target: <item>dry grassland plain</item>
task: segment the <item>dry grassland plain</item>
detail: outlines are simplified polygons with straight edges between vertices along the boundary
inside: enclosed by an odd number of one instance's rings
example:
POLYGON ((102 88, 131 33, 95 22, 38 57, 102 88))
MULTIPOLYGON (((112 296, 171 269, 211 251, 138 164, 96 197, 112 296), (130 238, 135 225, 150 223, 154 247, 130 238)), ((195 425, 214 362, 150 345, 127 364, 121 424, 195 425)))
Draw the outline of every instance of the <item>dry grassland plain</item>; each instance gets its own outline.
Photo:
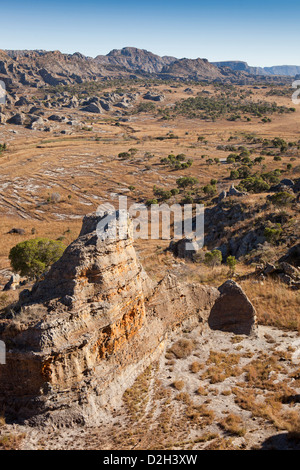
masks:
MULTIPOLYGON (((274 160, 274 154, 263 153, 264 160, 252 167, 252 171, 270 172, 280 168, 282 178, 296 179, 300 177, 299 141, 300 131, 300 107, 293 104, 285 86, 233 86, 230 92, 245 96, 252 102, 269 102, 295 110, 291 112, 268 114, 270 121, 263 122, 261 117, 241 112, 237 120, 228 120, 228 115, 206 120, 172 112, 175 103, 204 92, 209 96, 219 96, 224 90, 211 84, 190 84, 187 94, 187 84, 176 83, 152 85, 156 92, 166 95, 163 103, 155 103, 152 111, 135 113, 133 109, 124 114, 125 120, 111 112, 100 115, 62 108, 50 111, 71 117, 80 124, 72 126, 57 122, 49 132, 43 132, 9 124, 0 125, 0 143, 6 143, 7 149, 0 157, 0 282, 4 285, 10 276, 9 250, 18 243, 36 237, 60 239, 66 246, 79 235, 83 215, 96 210, 99 205, 108 202, 117 206, 119 195, 128 196, 128 205, 154 199, 153 185, 169 191, 177 187, 176 180, 183 176, 195 177, 199 180, 194 196, 210 207, 214 204, 201 189, 216 179, 217 194, 240 181, 228 178, 237 165, 225 162, 231 151, 223 148, 229 145, 251 149, 251 160, 262 155, 262 140, 283 139, 287 142, 297 143, 274 160), (170 155, 185 154, 185 161, 190 159, 194 162, 187 168, 176 170, 162 161, 170 155), (282 96, 268 94, 273 88, 285 91, 282 96), (8 234, 12 228, 22 228, 25 234, 8 234), (125 160, 118 155, 124 152, 131 154, 125 160)), ((292 291, 285 285, 273 279, 253 280, 254 266, 241 259, 236 267, 236 277, 257 309, 260 335, 257 340, 216 332, 198 337, 196 331, 182 333, 181 337, 194 343, 194 348, 180 358, 172 350, 172 346, 179 338, 170 338, 169 349, 159 362, 145 372, 124 396, 124 405, 106 424, 105 437, 101 429, 67 430, 61 433, 51 430, 39 431, 20 426, 12 428, 4 422, 0 426, 0 448, 33 448, 164 449, 218 449, 299 448, 299 359, 297 355, 299 323, 299 291, 292 291)), ((203 264, 177 259, 169 252, 164 252, 170 240, 135 240, 135 246, 140 259, 150 277, 159 281, 167 271, 172 271, 184 279, 219 286, 229 277, 227 265, 208 267, 203 264)), ((268 193, 249 193, 245 201, 249 206, 263 205, 268 193)), ((291 215, 290 232, 296 234, 299 229, 299 219, 295 208, 286 208, 291 215)), ((141 93, 134 107, 143 102, 142 96, 149 86, 141 83, 134 85, 134 90, 141 93)), ((7 305, 18 293, 0 293, 1 307, 7 305)), ((179 202, 189 194, 181 191, 169 198, 168 203, 179 202)), ((277 257, 288 248, 280 244, 273 249, 277 257)))

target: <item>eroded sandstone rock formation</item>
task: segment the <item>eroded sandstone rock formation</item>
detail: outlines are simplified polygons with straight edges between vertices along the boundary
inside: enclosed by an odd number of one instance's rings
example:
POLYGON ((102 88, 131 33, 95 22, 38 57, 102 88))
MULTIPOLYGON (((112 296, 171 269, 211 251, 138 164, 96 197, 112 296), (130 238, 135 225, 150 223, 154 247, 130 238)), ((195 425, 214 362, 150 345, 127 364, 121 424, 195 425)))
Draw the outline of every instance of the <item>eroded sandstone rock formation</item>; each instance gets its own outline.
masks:
POLYGON ((102 217, 94 215, 85 216, 80 236, 66 250, 60 260, 53 265, 48 274, 29 291, 22 291, 18 304, 10 318, 0 320, 0 337, 7 345, 7 363, 0 366, 0 404, 7 414, 16 418, 40 422, 45 419, 71 424, 75 422, 96 422, 105 409, 114 405, 135 379, 163 350, 166 337, 170 331, 186 322, 206 324, 211 308, 220 294, 217 289, 196 284, 180 284, 174 276, 170 275, 154 286, 137 259, 129 229, 126 239, 102 239, 97 236, 96 227, 102 217))

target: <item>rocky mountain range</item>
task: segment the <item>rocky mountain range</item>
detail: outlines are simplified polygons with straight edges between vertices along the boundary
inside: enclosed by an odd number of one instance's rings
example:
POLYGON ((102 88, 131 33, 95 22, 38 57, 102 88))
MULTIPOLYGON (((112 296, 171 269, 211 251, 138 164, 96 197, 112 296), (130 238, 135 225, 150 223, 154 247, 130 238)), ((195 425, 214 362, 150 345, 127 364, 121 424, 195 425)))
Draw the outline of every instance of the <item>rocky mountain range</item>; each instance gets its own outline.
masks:
POLYGON ((247 62, 239 61, 223 61, 219 62, 212 62, 212 64, 220 68, 228 67, 234 71, 242 71, 253 75, 274 76, 288 76, 293 77, 300 74, 300 66, 292 65, 286 65, 266 67, 258 67, 248 66, 247 62))
POLYGON ((161 57, 148 51, 130 47, 126 47, 120 50, 112 50, 108 55, 99 55, 94 58, 85 56, 77 52, 73 54, 64 54, 59 51, 29 50, 0 50, 0 79, 4 81, 8 87, 30 86, 36 88, 41 88, 47 85, 66 85, 104 79, 133 78, 148 78, 204 80, 239 83, 251 83, 255 74, 262 80, 274 78, 279 74, 290 76, 300 72, 300 67, 278 67, 262 69, 250 67, 245 62, 223 62, 211 63, 206 59, 178 59, 174 57, 166 56, 161 57))

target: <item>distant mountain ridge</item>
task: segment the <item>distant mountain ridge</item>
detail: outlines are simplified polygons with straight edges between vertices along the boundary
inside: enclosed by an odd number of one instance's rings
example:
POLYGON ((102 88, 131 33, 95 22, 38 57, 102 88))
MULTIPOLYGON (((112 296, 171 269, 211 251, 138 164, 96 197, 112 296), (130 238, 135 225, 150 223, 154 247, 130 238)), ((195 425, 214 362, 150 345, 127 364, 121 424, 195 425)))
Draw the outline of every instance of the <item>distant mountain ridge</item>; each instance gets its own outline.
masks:
POLYGON ((248 66, 247 62, 239 61, 223 61, 219 62, 213 62, 211 63, 220 68, 228 67, 232 70, 237 71, 243 71, 250 74, 257 75, 271 76, 272 75, 285 76, 289 76, 293 77, 300 73, 300 66, 292 65, 285 65, 266 67, 258 67, 248 66))
POLYGON ((131 69, 138 70, 150 73, 158 73, 166 66, 177 60, 175 57, 164 56, 162 57, 145 50, 132 47, 126 47, 120 50, 115 49, 110 52, 105 56, 101 55, 98 56, 94 59, 101 64, 110 64, 122 66, 131 69))
POLYGON ((233 61, 212 63, 205 59, 190 59, 184 58, 180 59, 169 56, 160 56, 146 50, 133 47, 125 47, 121 49, 114 49, 106 55, 99 55, 94 58, 86 56, 78 52, 71 54, 64 54, 59 51, 31 50, 0 50, 0 79, 6 81, 7 86, 15 88, 21 86, 28 86, 39 88, 49 85, 53 86, 79 83, 104 79, 133 78, 153 78, 214 81, 245 84, 252 83, 255 79, 252 75, 259 76, 263 80, 270 79, 279 73, 289 76, 300 73, 300 67, 294 66, 281 66, 270 68, 249 67, 246 62, 233 61))

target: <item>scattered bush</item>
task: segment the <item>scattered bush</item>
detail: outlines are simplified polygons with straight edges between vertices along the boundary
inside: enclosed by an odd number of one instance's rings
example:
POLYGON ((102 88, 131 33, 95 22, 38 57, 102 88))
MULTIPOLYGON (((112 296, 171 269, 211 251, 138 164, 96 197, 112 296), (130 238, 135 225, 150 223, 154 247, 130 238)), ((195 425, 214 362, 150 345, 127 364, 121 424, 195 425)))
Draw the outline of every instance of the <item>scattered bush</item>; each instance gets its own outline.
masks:
POLYGON ((295 199, 295 197, 291 194, 289 192, 283 191, 273 195, 269 198, 272 204, 278 207, 282 207, 287 206, 292 203, 295 199))
POLYGON ((205 261, 204 261, 206 265, 214 267, 220 265, 222 261, 222 252, 216 249, 210 252, 205 253, 205 261))
POLYGON ((61 257, 66 247, 59 241, 52 240, 45 238, 39 238, 30 240, 19 243, 10 250, 9 257, 13 270, 21 274, 22 276, 26 276, 30 278, 37 278, 51 266, 55 262, 61 257))
POLYGON ((241 180, 237 188, 238 189, 242 191, 252 192, 256 193, 265 192, 269 190, 270 189, 270 185, 260 177, 248 177, 248 178, 241 180))
POLYGON ((179 359, 188 357, 193 351, 196 345, 195 345, 194 341, 187 339, 181 339, 174 343, 168 351, 169 352, 173 353, 179 359))
POLYGON ((235 257, 230 255, 229 257, 228 255, 226 262, 231 272, 235 272, 237 261, 235 257))
POLYGON ((264 235, 266 239, 268 242, 273 244, 277 242, 282 232, 282 228, 281 227, 273 228, 270 227, 266 227, 264 231, 264 235))
POLYGON ((176 185, 177 183, 178 187, 184 189, 190 186, 190 187, 194 187, 195 185, 199 183, 198 179, 194 177, 180 177, 180 178, 176 180, 176 185))

